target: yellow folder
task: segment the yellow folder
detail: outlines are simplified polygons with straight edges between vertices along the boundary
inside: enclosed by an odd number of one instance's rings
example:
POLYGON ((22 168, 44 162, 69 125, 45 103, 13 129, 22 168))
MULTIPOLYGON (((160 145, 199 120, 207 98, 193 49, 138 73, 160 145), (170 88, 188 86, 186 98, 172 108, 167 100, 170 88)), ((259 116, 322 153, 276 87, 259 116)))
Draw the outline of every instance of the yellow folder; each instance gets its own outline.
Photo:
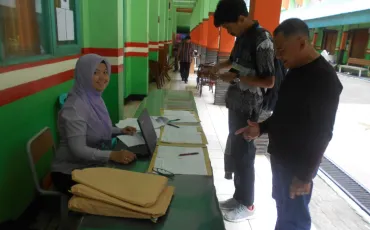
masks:
POLYGON ((137 206, 146 207, 150 207, 156 203, 159 197, 167 186, 168 178, 166 177, 153 174, 140 173, 117 169, 107 168, 89 168, 85 169, 72 171, 72 179, 80 184, 85 185, 102 193, 117 199, 137 206))
POLYGON ((116 217, 134 218, 141 219, 151 219, 160 217, 165 215, 171 200, 174 193, 174 187, 170 186, 166 187, 163 192, 159 197, 156 203, 152 206, 147 208, 134 205, 109 196, 105 194, 81 184, 76 184, 78 185, 73 186, 71 190, 74 195, 69 202, 69 209, 79 212, 87 213, 95 215, 111 216, 116 217))

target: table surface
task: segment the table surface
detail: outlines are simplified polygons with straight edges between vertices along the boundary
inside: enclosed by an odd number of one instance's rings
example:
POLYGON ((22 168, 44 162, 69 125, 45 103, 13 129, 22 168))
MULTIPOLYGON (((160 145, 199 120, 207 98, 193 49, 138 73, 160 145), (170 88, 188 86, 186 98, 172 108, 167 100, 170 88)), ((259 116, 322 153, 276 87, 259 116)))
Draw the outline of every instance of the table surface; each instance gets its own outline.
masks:
MULTIPOLYGON (((86 215, 82 218, 78 230, 134 230, 138 229, 142 230, 186 230, 225 230, 222 214, 219 207, 212 176, 186 175, 177 175, 171 180, 169 180, 169 184, 175 186, 175 192, 166 215, 160 218, 157 223, 153 223, 149 220, 142 220, 86 215)), ((196 111, 196 107, 193 95, 187 91, 154 90, 143 101, 136 112, 135 117, 137 117, 145 107, 151 116, 161 116, 160 112, 161 108, 176 109, 181 109, 177 107, 166 106, 170 104, 181 104, 182 109, 189 109, 196 111), (177 101, 180 103, 171 103, 177 101)), ((116 165, 121 169, 139 172, 146 172, 149 166, 150 159, 140 159, 129 165, 116 165)))

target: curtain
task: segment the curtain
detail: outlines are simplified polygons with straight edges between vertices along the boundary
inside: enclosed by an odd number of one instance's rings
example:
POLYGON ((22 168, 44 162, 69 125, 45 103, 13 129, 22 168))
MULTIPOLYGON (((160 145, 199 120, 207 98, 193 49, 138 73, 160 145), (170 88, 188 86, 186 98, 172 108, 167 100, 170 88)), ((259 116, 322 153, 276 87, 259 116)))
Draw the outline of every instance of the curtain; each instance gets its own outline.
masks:
POLYGON ((5 58, 10 57, 15 57, 35 55, 39 54, 40 50, 39 31, 35 9, 35 0, 15 0, 15 8, 11 7, 1 6, 3 15, 4 42, 5 46, 5 58))

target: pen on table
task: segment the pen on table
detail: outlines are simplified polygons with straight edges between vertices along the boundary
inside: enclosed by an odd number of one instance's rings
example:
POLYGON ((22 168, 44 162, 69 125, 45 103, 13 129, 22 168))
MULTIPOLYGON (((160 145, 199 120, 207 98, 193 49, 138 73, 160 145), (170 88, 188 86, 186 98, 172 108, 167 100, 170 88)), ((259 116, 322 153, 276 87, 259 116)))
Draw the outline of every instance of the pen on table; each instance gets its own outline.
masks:
POLYGON ((176 128, 181 128, 179 126, 172 124, 166 124, 168 125, 176 128))
POLYGON ((179 156, 185 156, 196 155, 200 154, 198 152, 195 152, 191 153, 187 153, 179 154, 179 156))
POLYGON ((180 119, 176 119, 172 120, 167 121, 170 122, 180 121, 180 119))

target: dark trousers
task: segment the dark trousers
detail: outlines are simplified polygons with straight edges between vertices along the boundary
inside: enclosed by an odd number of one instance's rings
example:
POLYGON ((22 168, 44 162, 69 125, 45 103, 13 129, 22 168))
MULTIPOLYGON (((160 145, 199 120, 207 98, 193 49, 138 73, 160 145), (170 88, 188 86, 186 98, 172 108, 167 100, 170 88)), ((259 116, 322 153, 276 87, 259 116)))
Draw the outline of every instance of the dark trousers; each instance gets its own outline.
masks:
POLYGON ((179 64, 178 60, 177 55, 175 55, 174 62, 174 71, 177 71, 179 69, 179 65, 178 62, 179 64))
POLYGON ((253 117, 249 114, 245 114, 235 111, 229 109, 229 123, 230 159, 225 159, 225 164, 227 160, 229 164, 234 164, 229 166, 234 170, 234 178, 235 192, 233 197, 240 203, 248 207, 254 205, 254 191, 255 173, 254 166, 256 149, 253 141, 246 141, 242 135, 234 135, 235 131, 243 127, 247 126, 247 120, 258 120, 258 114, 252 115, 253 117))
POLYGON ((51 175, 53 184, 56 189, 61 192, 69 196, 71 196, 71 193, 68 191, 70 190, 72 186, 76 184, 77 183, 72 180, 72 176, 70 174, 66 174, 58 172, 52 172, 51 175))
POLYGON ((313 183, 311 187, 311 193, 308 195, 304 195, 296 197, 292 200, 289 196, 289 192, 290 186, 294 176, 293 175, 292 170, 288 168, 284 165, 279 162, 271 155, 271 166, 273 179, 272 180, 273 184, 272 195, 276 202, 277 212, 277 220, 275 230, 311 230, 311 219, 309 209, 309 205, 311 197, 313 185, 313 183))
POLYGON ((187 81, 188 81, 189 74, 190 70, 190 64, 192 63, 188 62, 180 62, 180 72, 182 80, 187 81))

